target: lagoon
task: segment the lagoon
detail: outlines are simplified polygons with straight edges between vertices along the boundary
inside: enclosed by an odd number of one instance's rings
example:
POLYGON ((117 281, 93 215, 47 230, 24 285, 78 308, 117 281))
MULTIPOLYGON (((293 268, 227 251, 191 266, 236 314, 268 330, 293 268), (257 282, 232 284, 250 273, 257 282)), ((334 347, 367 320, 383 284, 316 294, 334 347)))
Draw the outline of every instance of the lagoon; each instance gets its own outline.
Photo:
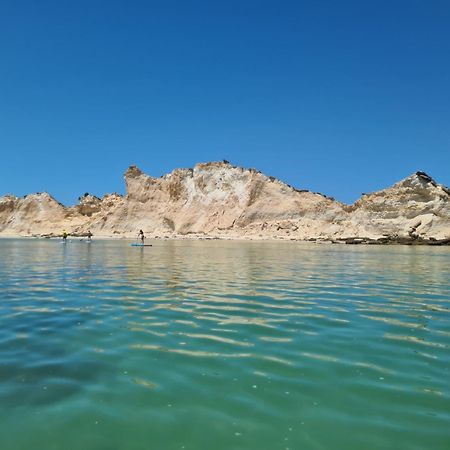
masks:
POLYGON ((95 241, 91 244, 74 240, 64 245, 55 240, 0 239, 0 433, 2 450, 46 450, 237 449, 448 450, 450 443, 450 247, 367 246, 325 245, 267 241, 153 241, 153 247, 137 248, 122 240, 95 241))

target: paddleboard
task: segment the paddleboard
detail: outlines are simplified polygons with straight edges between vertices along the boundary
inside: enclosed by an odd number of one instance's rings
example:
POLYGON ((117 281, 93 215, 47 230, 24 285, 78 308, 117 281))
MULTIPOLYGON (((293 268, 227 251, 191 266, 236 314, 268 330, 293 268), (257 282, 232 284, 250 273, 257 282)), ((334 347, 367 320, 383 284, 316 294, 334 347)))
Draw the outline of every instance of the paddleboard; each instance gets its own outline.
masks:
POLYGON ((150 247, 153 245, 149 244, 143 244, 133 243, 135 244, 130 244, 130 246, 141 247, 150 247))

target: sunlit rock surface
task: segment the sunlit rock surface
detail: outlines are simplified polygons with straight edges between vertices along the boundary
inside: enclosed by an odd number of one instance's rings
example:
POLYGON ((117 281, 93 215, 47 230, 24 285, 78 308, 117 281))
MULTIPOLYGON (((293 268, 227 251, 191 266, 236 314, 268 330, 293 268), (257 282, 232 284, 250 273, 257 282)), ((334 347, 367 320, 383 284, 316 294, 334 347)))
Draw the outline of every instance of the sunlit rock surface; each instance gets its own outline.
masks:
POLYGON ((450 238, 450 191, 423 172, 417 172, 389 188, 363 196, 352 205, 346 205, 320 194, 294 188, 272 177, 267 176, 256 170, 237 167, 225 161, 198 164, 192 169, 178 169, 159 178, 154 178, 143 173, 139 168, 132 166, 125 173, 126 195, 108 194, 101 198, 85 193, 75 206, 65 207, 48 194, 32 194, 20 199, 10 195, 0 198, 0 235, 43 236, 60 235, 64 229, 74 235, 83 235, 90 230, 95 236, 114 237, 134 237, 139 229, 143 229, 148 237, 187 237, 266 238, 313 240, 353 243, 446 243, 450 238))

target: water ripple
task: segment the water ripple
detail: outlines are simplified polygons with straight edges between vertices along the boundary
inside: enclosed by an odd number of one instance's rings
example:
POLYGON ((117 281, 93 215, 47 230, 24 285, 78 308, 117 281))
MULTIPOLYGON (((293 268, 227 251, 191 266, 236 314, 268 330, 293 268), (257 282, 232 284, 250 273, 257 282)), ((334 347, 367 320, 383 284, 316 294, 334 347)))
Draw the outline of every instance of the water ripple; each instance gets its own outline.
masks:
POLYGON ((445 450, 450 447, 450 391, 448 381, 450 377, 450 252, 448 248, 313 246, 282 242, 155 242, 153 248, 133 248, 119 241, 85 243, 74 240, 65 247, 54 241, 0 240, 0 433, 5 450, 36 449, 141 450, 150 444, 160 449, 300 449, 396 448, 445 450))

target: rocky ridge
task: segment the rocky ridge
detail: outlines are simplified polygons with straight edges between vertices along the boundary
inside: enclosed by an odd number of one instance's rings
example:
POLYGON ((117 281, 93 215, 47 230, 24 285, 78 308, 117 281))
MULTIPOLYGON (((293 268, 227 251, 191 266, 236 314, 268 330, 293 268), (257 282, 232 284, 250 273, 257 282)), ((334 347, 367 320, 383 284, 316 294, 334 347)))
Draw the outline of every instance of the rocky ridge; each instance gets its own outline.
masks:
POLYGON ((150 237, 257 238, 270 238, 351 243, 380 243, 443 244, 450 243, 450 191, 423 172, 416 172, 388 189, 364 195, 352 205, 346 205, 324 195, 294 188, 272 177, 267 176, 256 170, 237 167, 224 161, 200 164, 191 169, 178 169, 159 178, 148 176, 135 166, 131 166, 125 173, 126 195, 108 194, 101 198, 85 193, 75 206, 65 207, 47 193, 32 194, 21 198, 9 195, 0 198, 0 236, 58 236, 65 230, 74 235, 82 236, 90 229, 95 236, 114 237, 135 237, 137 230, 142 229, 150 237))

